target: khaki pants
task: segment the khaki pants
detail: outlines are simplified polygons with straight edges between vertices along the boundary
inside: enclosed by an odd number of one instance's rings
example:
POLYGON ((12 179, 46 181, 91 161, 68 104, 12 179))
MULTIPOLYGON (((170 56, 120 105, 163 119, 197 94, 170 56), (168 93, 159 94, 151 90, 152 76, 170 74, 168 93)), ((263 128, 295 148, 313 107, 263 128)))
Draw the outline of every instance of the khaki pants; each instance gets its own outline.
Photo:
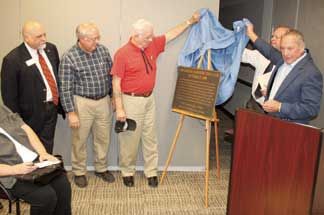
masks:
POLYGON ((134 175, 135 171, 136 160, 140 141, 142 142, 143 157, 145 162, 144 169, 144 173, 146 177, 157 176, 158 154, 156 131, 155 116, 155 103, 154 96, 152 95, 148 97, 135 97, 127 95, 122 95, 123 103, 127 118, 135 120, 137 124, 137 127, 135 131, 127 131, 119 133, 118 137, 120 145, 120 156, 119 163, 122 174, 123 177, 128 176, 134 175))
POLYGON ((74 96, 74 102, 76 111, 79 117, 80 123, 80 127, 77 129, 72 129, 72 172, 77 176, 86 174, 87 148, 87 142, 90 132, 92 135, 93 142, 94 160, 94 167, 97 172, 102 172, 107 170, 107 155, 110 142, 110 135, 112 123, 112 114, 110 100, 108 96, 103 98, 99 100, 93 100, 78 96, 74 96))

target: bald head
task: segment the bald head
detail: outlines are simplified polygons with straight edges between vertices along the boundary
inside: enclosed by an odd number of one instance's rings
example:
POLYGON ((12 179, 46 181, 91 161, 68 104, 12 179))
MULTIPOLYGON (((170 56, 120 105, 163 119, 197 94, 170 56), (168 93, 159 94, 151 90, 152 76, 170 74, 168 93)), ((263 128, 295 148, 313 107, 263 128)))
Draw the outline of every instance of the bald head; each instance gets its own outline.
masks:
POLYGON ((23 38, 24 40, 31 48, 36 49, 40 49, 45 48, 46 44, 46 35, 45 31, 43 27, 39 22, 35 21, 28 21, 23 25, 22 32, 23 38))
POLYGON ((271 45, 275 48, 279 50, 280 50, 280 46, 281 40, 284 34, 285 35, 288 31, 289 33, 290 28, 286 26, 279 26, 273 31, 271 39, 271 45))

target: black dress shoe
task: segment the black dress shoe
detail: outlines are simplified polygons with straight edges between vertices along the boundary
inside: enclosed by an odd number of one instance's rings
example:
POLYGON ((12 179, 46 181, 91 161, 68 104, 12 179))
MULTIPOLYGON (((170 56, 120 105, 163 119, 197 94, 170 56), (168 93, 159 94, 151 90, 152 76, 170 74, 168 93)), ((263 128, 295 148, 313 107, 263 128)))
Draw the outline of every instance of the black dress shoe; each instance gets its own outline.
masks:
POLYGON ((112 173, 107 170, 108 171, 100 172, 95 172, 95 175, 100 178, 101 178, 105 181, 109 183, 111 183, 115 181, 115 179, 112 173))
POLYGON ((127 177, 123 177, 123 182, 125 186, 129 187, 133 187, 134 185, 134 180, 133 176, 125 176, 127 177))
POLYGON ((85 175, 81 175, 79 176, 74 176, 74 181, 77 186, 83 188, 87 186, 88 184, 87 179, 85 175))
POLYGON ((148 185, 151 187, 157 187, 158 185, 158 180, 157 176, 155 176, 147 178, 148 182, 148 185))

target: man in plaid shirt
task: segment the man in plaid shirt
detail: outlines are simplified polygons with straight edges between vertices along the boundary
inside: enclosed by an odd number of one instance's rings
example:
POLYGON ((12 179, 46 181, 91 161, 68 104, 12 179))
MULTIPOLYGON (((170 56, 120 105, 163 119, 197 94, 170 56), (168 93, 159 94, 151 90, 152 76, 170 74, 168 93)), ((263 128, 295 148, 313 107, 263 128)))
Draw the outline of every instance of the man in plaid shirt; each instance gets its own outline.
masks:
POLYGON ((112 182, 115 180, 113 175, 107 169, 107 153, 110 141, 110 133, 112 124, 111 89, 111 76, 109 75, 112 65, 112 61, 108 49, 99 43, 100 38, 100 34, 96 25, 92 23, 84 23, 79 25, 76 30, 77 43, 63 55, 59 70, 60 93, 63 107, 68 117, 68 122, 72 132, 72 171, 74 175, 74 181, 77 186, 82 187, 87 187, 86 168, 86 143, 91 131, 93 139, 95 175, 107 182, 112 182))

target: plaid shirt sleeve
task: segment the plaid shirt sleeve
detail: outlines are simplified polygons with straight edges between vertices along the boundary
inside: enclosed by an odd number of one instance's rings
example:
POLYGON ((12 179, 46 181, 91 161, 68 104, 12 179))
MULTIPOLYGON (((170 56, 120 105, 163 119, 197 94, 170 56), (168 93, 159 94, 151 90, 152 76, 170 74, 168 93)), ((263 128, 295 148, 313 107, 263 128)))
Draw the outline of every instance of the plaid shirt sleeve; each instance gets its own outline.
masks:
POLYGON ((74 84, 74 70, 72 62, 68 55, 64 55, 62 58, 59 68, 59 76, 60 90, 59 88, 60 93, 61 101, 63 108, 66 113, 75 111, 74 108, 73 97, 74 87, 73 82, 74 84))

